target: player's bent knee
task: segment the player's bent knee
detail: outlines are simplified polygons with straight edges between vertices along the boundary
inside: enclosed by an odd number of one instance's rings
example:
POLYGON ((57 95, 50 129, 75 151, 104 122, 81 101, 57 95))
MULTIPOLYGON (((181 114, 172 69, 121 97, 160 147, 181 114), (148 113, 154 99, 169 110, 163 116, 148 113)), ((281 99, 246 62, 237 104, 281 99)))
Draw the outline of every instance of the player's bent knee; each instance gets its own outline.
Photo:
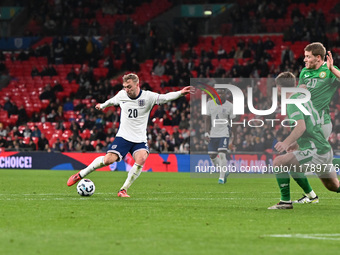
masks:
POLYGON ((218 154, 221 159, 221 160, 225 160, 226 158, 226 154, 224 153, 220 153, 218 154))
POLYGON ((339 185, 337 185, 334 183, 325 183, 325 186, 329 191, 336 192, 338 191, 339 185))
POLYGON ((147 151, 142 150, 137 152, 136 153, 134 156, 135 162, 140 165, 144 165, 146 160, 147 160, 148 156, 149 155, 147 151))
POLYGON ((107 153, 105 156, 103 161, 105 165, 109 165, 117 161, 118 157, 116 154, 112 153, 107 153))
POLYGON ((148 153, 146 151, 145 153, 142 157, 143 164, 144 164, 148 157, 148 153))
POLYGON ((218 154, 209 154, 209 156, 211 159, 215 159, 216 158, 218 154))

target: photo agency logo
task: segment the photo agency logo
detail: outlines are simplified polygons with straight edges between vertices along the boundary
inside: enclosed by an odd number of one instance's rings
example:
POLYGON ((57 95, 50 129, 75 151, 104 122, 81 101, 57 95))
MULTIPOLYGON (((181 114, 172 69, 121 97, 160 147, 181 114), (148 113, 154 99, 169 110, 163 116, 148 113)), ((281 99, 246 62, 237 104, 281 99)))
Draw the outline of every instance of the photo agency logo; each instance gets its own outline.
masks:
MULTIPOLYGON (((223 105, 219 95, 216 90, 222 89, 223 90, 228 90, 231 92, 233 100, 233 115, 244 115, 245 109, 245 97, 242 90, 237 86, 229 84, 215 84, 214 87, 203 83, 199 83, 199 89, 205 92, 201 94, 201 115, 207 115, 207 95, 209 95, 213 101, 217 104, 215 97, 219 100, 220 105, 223 105)), ((306 103, 310 100, 311 96, 310 92, 306 89, 293 87, 281 87, 281 115, 286 116, 286 108, 288 104, 293 104, 301 110, 304 115, 312 115, 303 104, 306 103), (304 97, 292 99, 286 95, 290 93, 300 93, 305 95, 304 97)), ((298 123, 292 119, 286 119, 284 120, 268 118, 256 119, 251 119, 247 120, 245 119, 241 122, 220 118, 213 120, 213 126, 220 125, 240 125, 252 127, 262 127, 265 123, 269 123, 273 128, 279 121, 283 127, 295 127, 298 123)), ((253 87, 247 87, 247 105, 250 112, 258 116, 268 116, 274 113, 278 106, 278 89, 275 87, 272 88, 272 105, 270 109, 262 110, 255 109, 253 102, 253 87)))

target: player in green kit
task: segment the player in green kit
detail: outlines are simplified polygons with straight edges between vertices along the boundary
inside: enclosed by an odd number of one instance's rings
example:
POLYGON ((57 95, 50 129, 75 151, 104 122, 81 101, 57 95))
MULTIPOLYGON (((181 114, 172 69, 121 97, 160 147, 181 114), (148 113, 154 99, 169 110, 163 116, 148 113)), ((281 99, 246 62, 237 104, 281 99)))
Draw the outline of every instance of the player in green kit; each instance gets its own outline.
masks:
MULTIPOLYGON (((314 108, 318 111, 321 119, 322 129, 326 139, 328 140, 332 130, 332 125, 329 110, 329 106, 334 94, 339 87, 340 72, 338 67, 334 66, 331 52, 328 50, 327 62, 324 61, 326 53, 326 50, 322 43, 315 42, 306 46, 304 50, 305 59, 304 57, 305 66, 302 70, 299 77, 299 86, 307 88, 310 92, 314 108)), ((305 194, 302 198, 294 201, 294 203, 318 203, 319 201, 317 196, 310 185, 304 173, 292 173, 292 176, 299 186, 304 190, 305 194)), ((333 159, 333 163, 336 167, 340 165, 340 159, 333 159)))
MULTIPOLYGON (((294 104, 287 104, 287 114, 289 119, 295 121, 295 125, 287 138, 284 141, 276 143, 275 148, 278 152, 286 152, 288 153, 275 157, 273 164, 274 170, 281 194, 281 198, 279 203, 268 208, 269 209, 293 209, 293 205, 290 198, 290 178, 289 173, 299 173, 308 171, 315 172, 321 180, 325 187, 329 190, 335 192, 340 192, 340 183, 337 178, 336 169, 332 164, 333 152, 331 147, 324 135, 321 126, 321 119, 317 110, 315 109, 311 100, 301 105, 312 115, 307 115, 303 114, 302 110, 294 104)), ((281 93, 281 87, 295 87, 296 83, 295 76, 289 72, 283 72, 275 79, 278 86, 278 92, 281 93)), ((306 96, 300 93, 287 93, 290 99, 300 99, 306 96)))

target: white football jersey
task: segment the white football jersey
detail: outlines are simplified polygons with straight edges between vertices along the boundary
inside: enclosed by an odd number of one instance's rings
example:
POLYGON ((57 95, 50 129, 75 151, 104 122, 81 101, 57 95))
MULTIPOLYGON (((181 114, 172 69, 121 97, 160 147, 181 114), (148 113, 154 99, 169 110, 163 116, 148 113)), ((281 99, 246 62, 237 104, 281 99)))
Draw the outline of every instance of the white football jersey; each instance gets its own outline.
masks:
POLYGON ((108 100, 104 103, 100 105, 102 109, 106 107, 111 105, 120 106, 121 110, 120 119, 120 124, 119 129, 116 135, 117 137, 121 137, 128 141, 138 143, 147 142, 147 136, 146 132, 148 121, 149 115, 152 109, 155 104, 161 104, 174 99, 178 98, 181 94, 180 92, 173 92, 163 95, 154 92, 141 90, 140 94, 136 98, 132 99, 128 96, 125 90, 121 90, 112 98, 108 100))
POLYGON ((233 104, 226 100, 222 105, 217 104, 217 106, 213 100, 211 100, 207 102, 207 113, 211 118, 211 124, 210 137, 230 137, 229 126, 230 128, 230 120, 236 117, 233 114, 233 104), (224 120, 220 122, 216 122, 217 118, 218 119, 224 120), (222 123, 224 124, 219 124, 222 123))

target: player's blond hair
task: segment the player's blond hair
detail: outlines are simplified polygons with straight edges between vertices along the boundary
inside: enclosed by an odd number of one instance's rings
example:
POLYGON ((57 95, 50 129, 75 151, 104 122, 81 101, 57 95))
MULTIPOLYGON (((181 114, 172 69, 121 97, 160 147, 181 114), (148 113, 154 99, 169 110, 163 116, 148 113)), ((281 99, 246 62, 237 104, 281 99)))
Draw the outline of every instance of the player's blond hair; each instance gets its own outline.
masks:
POLYGON ((326 50, 323 44, 319 42, 315 42, 310 44, 305 47, 304 51, 308 51, 312 53, 312 55, 316 56, 320 55, 323 61, 324 59, 326 54, 326 50))
POLYGON ((139 83, 139 79, 137 75, 133 73, 131 73, 124 75, 123 78, 122 77, 124 83, 128 81, 130 79, 135 83, 139 83))
POLYGON ((290 72, 282 72, 276 77, 275 81, 277 85, 284 87, 295 87, 296 83, 296 79, 294 74, 290 72))

